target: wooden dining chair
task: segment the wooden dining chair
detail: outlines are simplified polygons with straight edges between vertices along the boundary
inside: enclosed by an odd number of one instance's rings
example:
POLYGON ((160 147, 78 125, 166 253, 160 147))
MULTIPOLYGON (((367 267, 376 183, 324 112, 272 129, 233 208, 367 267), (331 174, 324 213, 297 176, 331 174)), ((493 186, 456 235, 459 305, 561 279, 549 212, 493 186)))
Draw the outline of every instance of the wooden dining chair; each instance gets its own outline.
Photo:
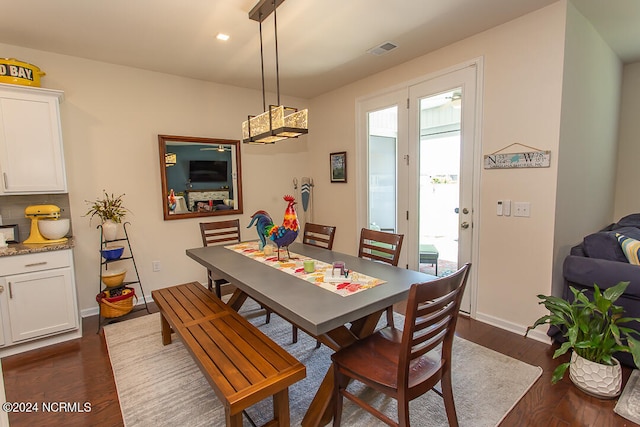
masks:
MULTIPOLYGON (((203 245, 204 246, 239 243, 241 239, 240 232, 240 225, 238 219, 224 221, 208 222, 199 223, 200 227, 203 245)), ((228 283, 225 279, 219 278, 217 279, 213 277, 212 273, 209 269, 207 273, 208 279, 208 288, 210 292, 215 286, 215 293, 218 298, 221 298, 221 285, 228 283)))
MULTIPOLYGON (((303 244, 314 246, 330 250, 332 250, 336 228, 335 226, 329 226, 312 223, 306 223, 304 227, 303 238, 303 244)), ((293 325, 292 338, 293 343, 298 342, 298 328, 293 325)), ((316 348, 319 348, 321 344, 320 341, 316 341, 316 348)))
POLYGON ((332 358, 334 369, 334 426, 340 426, 344 396, 388 425, 395 426, 409 426, 409 402, 432 389, 442 397, 450 426, 458 426, 451 379, 452 346, 460 305, 471 265, 467 263, 454 274, 428 282, 413 284, 410 289, 403 330, 387 327, 333 354, 332 358), (396 422, 368 403, 346 390, 350 379, 358 381, 375 390, 397 400, 398 418, 396 422), (441 381, 442 393, 433 387, 441 381), (441 349, 436 348, 442 343, 441 349))
MULTIPOLYGON (((389 264, 394 266, 398 265, 400 255, 404 236, 401 234, 397 234, 373 230, 362 228, 361 230, 358 254, 358 257, 372 260, 389 264)), ((393 314, 393 307, 387 308, 387 324, 392 327, 394 323, 393 314)))
POLYGON ((390 264, 397 267, 404 237, 402 234, 396 234, 388 232, 379 231, 362 228, 360 238, 358 257, 365 258, 390 264))
MULTIPOLYGON (((239 219, 230 220, 200 223, 200 227, 203 244, 205 246, 239 243, 241 240, 239 219)), ((215 294, 220 299, 222 295, 221 287, 229 282, 222 278, 215 278, 211 270, 207 270, 208 286, 208 290, 211 291, 215 288, 215 294)), ((266 307, 266 323, 270 323, 271 314, 271 310, 266 307)))
POLYGON ((331 250, 333 246, 336 228, 335 226, 329 226, 312 223, 306 223, 304 228, 303 237, 303 244, 315 246, 331 250))

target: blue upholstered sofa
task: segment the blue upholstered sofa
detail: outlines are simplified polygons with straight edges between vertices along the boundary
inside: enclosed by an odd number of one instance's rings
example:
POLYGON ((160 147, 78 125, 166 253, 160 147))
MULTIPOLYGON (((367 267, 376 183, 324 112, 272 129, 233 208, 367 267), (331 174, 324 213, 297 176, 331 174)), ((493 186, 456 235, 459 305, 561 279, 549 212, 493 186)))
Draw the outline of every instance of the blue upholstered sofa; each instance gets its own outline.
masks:
MULTIPOLYGON (((585 237, 582 243, 572 248, 563 265, 563 273, 565 280, 565 285, 563 291, 563 298, 570 300, 574 298, 568 286, 573 286, 579 290, 586 289, 587 296, 592 297, 594 282, 601 289, 606 289, 622 281, 630 281, 625 293, 615 303, 625 308, 627 316, 640 318, 640 265, 633 265, 629 263, 616 237, 616 232, 640 241, 640 214, 632 214, 598 232, 585 237)), ((621 353, 616 356, 623 364, 633 367, 633 360, 629 354, 621 353)), ((555 339, 561 341, 561 335, 558 330, 551 328, 548 333, 555 339)), ((626 325, 640 331, 640 322, 631 322, 626 325)))

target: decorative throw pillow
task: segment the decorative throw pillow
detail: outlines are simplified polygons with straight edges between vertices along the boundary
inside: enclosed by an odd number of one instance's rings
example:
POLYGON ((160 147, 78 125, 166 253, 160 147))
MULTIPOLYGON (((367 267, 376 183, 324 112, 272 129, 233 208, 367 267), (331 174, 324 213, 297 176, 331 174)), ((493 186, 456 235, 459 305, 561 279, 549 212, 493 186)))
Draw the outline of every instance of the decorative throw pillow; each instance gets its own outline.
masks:
MULTIPOLYGON (((615 235, 615 232, 599 232, 586 236, 583 240, 583 248, 584 252, 587 257, 621 262, 627 263, 628 261, 615 235)), ((621 235, 625 231, 620 231, 621 235)), ((636 237, 628 234, 626 234, 632 237, 636 237)))
POLYGON ((630 264, 636 265, 640 265, 640 259, 639 255, 640 249, 640 241, 634 239, 618 233, 616 233, 616 237, 622 249, 630 264))
POLYGON ((628 227, 624 227, 613 231, 603 231, 591 234, 585 237, 582 245, 584 254, 588 257, 628 263, 629 262, 623 251, 615 233, 622 234, 633 239, 640 240, 640 228, 628 227))

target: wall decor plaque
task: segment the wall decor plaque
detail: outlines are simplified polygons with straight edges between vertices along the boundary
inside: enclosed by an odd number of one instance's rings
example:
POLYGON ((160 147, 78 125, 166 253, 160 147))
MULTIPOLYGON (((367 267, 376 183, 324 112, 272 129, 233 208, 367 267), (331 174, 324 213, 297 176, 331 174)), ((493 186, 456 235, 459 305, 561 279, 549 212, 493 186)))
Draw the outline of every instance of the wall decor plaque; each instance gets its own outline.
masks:
POLYGON ((484 168, 487 169, 524 168, 545 168, 550 166, 550 158, 551 152, 548 150, 544 151, 518 143, 514 143, 502 149, 490 154, 484 156, 484 168), (505 153, 499 153, 514 145, 522 145, 525 147, 530 148, 537 151, 505 153))

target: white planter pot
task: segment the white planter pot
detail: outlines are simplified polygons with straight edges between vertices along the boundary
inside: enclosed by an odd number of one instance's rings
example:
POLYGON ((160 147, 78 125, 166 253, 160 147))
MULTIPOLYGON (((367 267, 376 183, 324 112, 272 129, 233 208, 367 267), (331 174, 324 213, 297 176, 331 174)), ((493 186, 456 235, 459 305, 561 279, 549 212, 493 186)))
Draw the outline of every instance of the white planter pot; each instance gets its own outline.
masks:
POLYGON ((611 399, 620 395, 622 387, 622 371, 620 363, 614 358, 616 364, 612 366, 596 363, 583 358, 573 351, 569 368, 570 379, 577 387, 586 393, 599 398, 611 399))
POLYGON ((103 222, 102 227, 103 236, 104 240, 114 240, 117 238, 118 224, 111 220, 106 220, 108 221, 103 222))

